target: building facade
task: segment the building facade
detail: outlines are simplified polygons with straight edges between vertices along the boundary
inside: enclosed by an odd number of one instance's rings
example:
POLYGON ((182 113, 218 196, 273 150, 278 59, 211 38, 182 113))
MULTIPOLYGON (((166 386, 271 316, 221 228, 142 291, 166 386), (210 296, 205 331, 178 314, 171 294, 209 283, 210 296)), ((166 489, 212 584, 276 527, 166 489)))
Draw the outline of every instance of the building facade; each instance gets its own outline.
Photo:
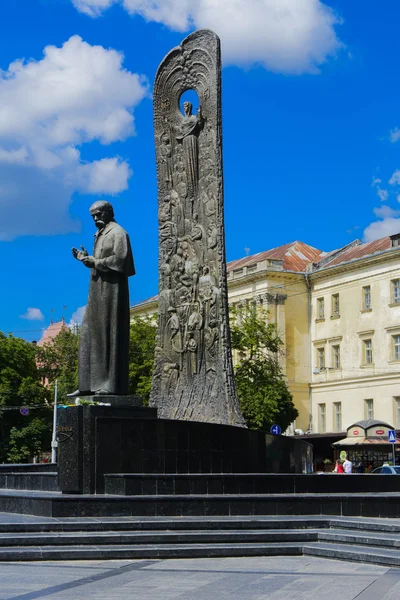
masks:
MULTIPOLYGON (((291 430, 295 429, 323 434, 344 432, 350 424, 363 419, 380 419, 400 428, 400 255, 400 234, 365 244, 358 240, 328 254, 299 241, 227 263, 229 304, 236 307, 250 302, 266 309, 267 318, 277 325, 278 333, 284 343, 282 366, 299 415, 291 430)), ((131 317, 151 315, 157 311, 157 295, 131 308, 131 317)))
POLYGON ((310 387, 310 405, 313 431, 321 433, 343 431, 354 422, 364 419, 380 419, 400 429, 400 248, 396 245, 397 235, 365 244, 354 244, 336 253, 322 258, 320 262, 311 266, 309 275, 312 285, 311 347, 313 366, 310 387))

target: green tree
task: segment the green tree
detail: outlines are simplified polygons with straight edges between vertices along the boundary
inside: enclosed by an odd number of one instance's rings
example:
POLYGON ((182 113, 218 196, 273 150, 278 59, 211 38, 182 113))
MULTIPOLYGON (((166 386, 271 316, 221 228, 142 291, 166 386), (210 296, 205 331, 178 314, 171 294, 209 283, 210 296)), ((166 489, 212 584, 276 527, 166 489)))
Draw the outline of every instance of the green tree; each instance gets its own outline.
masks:
POLYGON ((8 460, 13 463, 30 462, 44 450, 49 450, 51 441, 51 429, 46 419, 36 417, 26 426, 21 428, 13 427, 10 432, 10 439, 8 456, 8 460))
POLYGON ((64 327, 53 340, 41 347, 37 347, 37 360, 42 377, 48 380, 53 398, 55 381, 58 380, 58 397, 61 399, 65 398, 66 394, 73 392, 78 388, 78 357, 79 335, 67 327, 64 327))
POLYGON ((6 459, 9 448, 11 428, 19 428, 28 425, 34 416, 38 416, 46 420, 51 424, 51 409, 48 405, 49 393, 43 384, 35 360, 36 354, 35 347, 29 342, 0 332, 0 462, 6 459), (28 406, 30 411, 29 416, 23 416, 19 411, 22 406, 28 406))
POLYGON ((147 406, 150 394, 154 357, 156 330, 156 322, 154 317, 137 317, 132 320, 130 328, 130 354, 129 377, 129 392, 142 398, 145 406, 147 406))
POLYGON ((254 429, 268 430, 274 424, 279 424, 284 431, 297 416, 298 412, 293 403, 292 396, 287 386, 284 375, 279 363, 279 357, 283 350, 283 343, 279 337, 275 325, 267 322, 267 313, 251 306, 245 309, 232 311, 231 339, 233 349, 238 351, 240 359, 235 368, 235 380, 242 412, 249 428, 254 429))

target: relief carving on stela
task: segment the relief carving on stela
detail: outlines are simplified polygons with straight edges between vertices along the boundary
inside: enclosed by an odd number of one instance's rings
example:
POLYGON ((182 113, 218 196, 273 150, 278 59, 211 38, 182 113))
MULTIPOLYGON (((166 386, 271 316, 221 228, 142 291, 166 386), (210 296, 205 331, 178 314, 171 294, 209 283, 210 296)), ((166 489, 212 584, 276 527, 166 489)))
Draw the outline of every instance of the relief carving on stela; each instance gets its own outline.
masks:
POLYGON ((219 39, 212 31, 200 30, 189 36, 166 56, 157 73, 154 92, 154 107, 158 188, 159 250, 159 316, 152 390, 150 404, 158 407, 158 417, 229 424, 244 426, 234 384, 229 332, 223 212, 222 150, 221 139, 221 67, 219 39), (194 112, 191 102, 180 103, 182 94, 190 89, 197 93, 200 107, 194 112))

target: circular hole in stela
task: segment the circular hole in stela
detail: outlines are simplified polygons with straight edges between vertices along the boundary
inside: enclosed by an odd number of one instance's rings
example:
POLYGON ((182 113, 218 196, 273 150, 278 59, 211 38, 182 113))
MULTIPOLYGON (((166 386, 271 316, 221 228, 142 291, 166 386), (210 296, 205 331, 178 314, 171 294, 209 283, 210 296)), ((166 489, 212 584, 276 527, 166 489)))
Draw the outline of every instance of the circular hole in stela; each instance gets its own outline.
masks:
POLYGON ((188 90, 182 94, 180 98, 179 103, 180 109, 183 115, 183 106, 184 102, 190 102, 192 105, 192 112, 194 115, 197 113, 200 102, 199 103, 199 98, 195 90, 188 90))

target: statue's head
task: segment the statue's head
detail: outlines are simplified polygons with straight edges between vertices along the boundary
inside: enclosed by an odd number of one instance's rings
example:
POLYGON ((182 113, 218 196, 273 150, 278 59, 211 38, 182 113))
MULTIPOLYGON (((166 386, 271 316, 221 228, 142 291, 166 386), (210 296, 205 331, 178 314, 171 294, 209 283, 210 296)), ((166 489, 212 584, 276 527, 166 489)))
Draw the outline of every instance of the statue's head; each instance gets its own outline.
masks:
POLYGON ((192 114, 192 103, 187 101, 186 100, 183 104, 184 115, 187 116, 191 116, 192 114))
POLYGON ((110 222, 114 220, 114 211, 112 206, 109 202, 100 200, 94 203, 90 208, 90 213, 94 221, 97 228, 101 230, 110 222))

